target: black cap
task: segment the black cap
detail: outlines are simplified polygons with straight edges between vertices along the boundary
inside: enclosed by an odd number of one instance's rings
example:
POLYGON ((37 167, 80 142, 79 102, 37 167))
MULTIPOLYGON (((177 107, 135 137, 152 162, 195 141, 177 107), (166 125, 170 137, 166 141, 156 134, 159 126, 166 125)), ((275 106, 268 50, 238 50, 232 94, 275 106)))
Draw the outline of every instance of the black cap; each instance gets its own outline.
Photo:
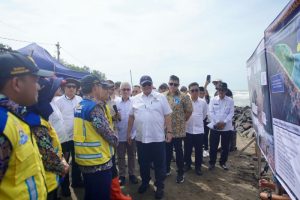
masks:
POLYGON ((217 89, 218 90, 227 90, 228 88, 227 87, 227 83, 223 82, 222 82, 218 84, 217 89))
POLYGON ((87 75, 83 77, 80 82, 80 87, 81 85, 82 89, 86 88, 90 88, 93 87, 94 84, 98 84, 102 86, 102 87, 106 89, 114 87, 114 84, 112 84, 104 80, 100 80, 97 76, 93 75, 87 75))
POLYGON ((146 75, 145 75, 141 77, 140 80, 140 85, 142 85, 146 83, 151 83, 152 84, 153 83, 151 77, 146 75))
POLYGON ((81 87, 80 86, 80 82, 78 80, 71 78, 66 78, 65 80, 65 84, 71 83, 76 85, 77 88, 81 87))
POLYGON ((7 78, 15 76, 30 74, 31 74, 43 77, 50 77, 54 75, 54 73, 50 71, 44 70, 40 70, 35 63, 33 59, 29 56, 25 56, 19 53, 15 52, 5 52, 7 53, 0 54, 0 70, 1 72, 0 77, 3 78, 7 78))

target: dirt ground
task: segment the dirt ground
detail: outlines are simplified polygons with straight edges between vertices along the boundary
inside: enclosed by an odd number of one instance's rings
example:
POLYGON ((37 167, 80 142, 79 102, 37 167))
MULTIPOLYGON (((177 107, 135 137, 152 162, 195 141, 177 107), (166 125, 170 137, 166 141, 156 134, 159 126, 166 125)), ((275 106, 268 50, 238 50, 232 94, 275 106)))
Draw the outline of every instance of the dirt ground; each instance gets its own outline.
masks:
MULTIPOLYGON (((250 140, 249 138, 245 138, 238 136, 237 143, 238 150, 234 152, 230 153, 227 164, 229 168, 229 171, 225 171, 217 165, 213 171, 208 171, 208 158, 204 158, 204 162, 202 167, 203 175, 198 177, 192 169, 185 174, 185 182, 180 184, 176 184, 176 165, 174 161, 172 164, 172 172, 171 176, 167 177, 165 183, 165 200, 220 200, 252 200, 257 199, 258 191, 258 184, 254 177, 257 164, 253 159, 255 150, 254 143, 250 146, 240 155, 240 151, 250 140)), ((127 182, 125 186, 122 189, 125 194, 130 194, 134 200, 150 200, 154 199, 154 190, 153 183, 151 180, 151 187, 143 194, 139 194, 137 191, 139 184, 133 185, 127 182)), ((72 193, 71 198, 61 198, 64 199, 69 199, 78 200, 83 199, 84 189, 77 189, 73 190, 71 187, 72 193)))

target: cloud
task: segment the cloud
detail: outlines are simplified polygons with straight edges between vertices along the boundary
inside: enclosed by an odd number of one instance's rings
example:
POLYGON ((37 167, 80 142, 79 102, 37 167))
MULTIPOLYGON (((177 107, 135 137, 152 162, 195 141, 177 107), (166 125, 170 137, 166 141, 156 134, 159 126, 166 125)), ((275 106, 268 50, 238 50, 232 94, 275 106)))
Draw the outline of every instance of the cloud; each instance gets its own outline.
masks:
MULTIPOLYGON (((275 1, 268 0, 263 3, 257 0, 251 2, 204 0, 175 0, 171 1, 163 0, 146 1, 136 0, 121 1, 123 0, 107 1, 91 0, 87 1, 77 0, 46 0, 42 1, 34 0, 15 0, 0 2, 0 8, 2 12, 0 36, 39 42, 55 43, 59 41, 63 48, 61 56, 69 62, 79 65, 86 65, 104 72, 109 79, 125 81, 130 80, 129 70, 132 70, 134 83, 138 82, 139 77, 144 74, 150 74, 157 85, 168 80, 170 74, 175 74, 180 77, 184 85, 196 80, 202 84, 207 74, 227 80, 232 89, 247 89, 245 62, 263 36, 263 31, 288 1, 275 1)), ((55 54, 55 46, 43 45, 51 54, 55 54)), ((20 48, 27 44, 9 42, 15 48, 20 48)), ((0 42, 8 44, 6 40, 0 42)))

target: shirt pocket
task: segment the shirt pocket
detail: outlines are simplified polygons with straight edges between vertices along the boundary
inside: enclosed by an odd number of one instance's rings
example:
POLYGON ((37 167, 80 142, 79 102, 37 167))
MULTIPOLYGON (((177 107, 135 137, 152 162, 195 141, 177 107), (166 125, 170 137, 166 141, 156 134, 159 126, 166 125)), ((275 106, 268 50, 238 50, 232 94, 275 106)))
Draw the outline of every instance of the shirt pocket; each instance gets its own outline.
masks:
POLYGON ((41 162, 41 160, 37 160, 40 155, 38 151, 38 155, 36 155, 36 153, 34 149, 35 148, 31 143, 31 141, 29 141, 27 142, 16 149, 16 166, 15 181, 16 185, 17 185, 22 182, 40 172, 40 167, 39 169, 38 162, 41 162))

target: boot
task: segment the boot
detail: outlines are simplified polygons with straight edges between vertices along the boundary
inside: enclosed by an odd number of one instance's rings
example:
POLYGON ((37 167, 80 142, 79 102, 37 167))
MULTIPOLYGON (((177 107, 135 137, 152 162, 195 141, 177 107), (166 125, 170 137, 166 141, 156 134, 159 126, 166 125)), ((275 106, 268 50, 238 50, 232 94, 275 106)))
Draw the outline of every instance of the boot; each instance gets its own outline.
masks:
POLYGON ((129 196, 124 195, 121 190, 120 186, 119 179, 120 178, 116 177, 112 179, 111 189, 110 200, 131 200, 133 199, 129 196))

